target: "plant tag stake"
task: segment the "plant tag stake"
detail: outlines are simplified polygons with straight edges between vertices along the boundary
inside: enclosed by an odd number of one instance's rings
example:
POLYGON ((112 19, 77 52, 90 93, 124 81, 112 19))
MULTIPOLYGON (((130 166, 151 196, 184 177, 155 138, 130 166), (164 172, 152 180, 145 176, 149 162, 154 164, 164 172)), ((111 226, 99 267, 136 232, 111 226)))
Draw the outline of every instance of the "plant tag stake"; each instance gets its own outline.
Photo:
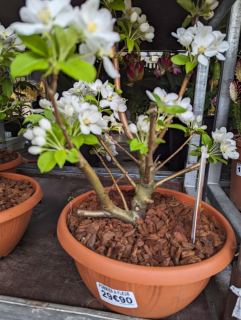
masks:
POLYGON ((195 204, 194 209, 193 219, 192 226, 191 239, 193 243, 195 243, 196 237, 196 235, 197 221, 200 210, 201 200, 202 202, 203 189, 205 174, 206 164, 208 156, 207 149, 207 147, 202 147, 202 152, 200 166, 198 180, 197 192, 195 204))
POLYGON ((99 282, 96 282, 96 283, 100 298, 104 301, 108 303, 119 307, 128 308, 137 308, 138 306, 133 292, 114 289, 107 286, 99 282))

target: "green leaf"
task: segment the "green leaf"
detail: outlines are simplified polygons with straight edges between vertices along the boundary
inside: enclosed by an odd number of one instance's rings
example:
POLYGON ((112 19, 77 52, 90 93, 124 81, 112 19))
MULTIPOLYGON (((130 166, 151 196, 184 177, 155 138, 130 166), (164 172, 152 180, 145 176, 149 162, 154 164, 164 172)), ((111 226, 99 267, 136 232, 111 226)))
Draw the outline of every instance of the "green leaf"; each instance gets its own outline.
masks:
POLYGON ((72 138, 73 145, 74 144, 78 149, 84 144, 85 140, 84 135, 79 135, 72 138))
POLYGON ((38 159, 38 168, 40 169, 41 173, 49 172, 50 171, 55 167, 56 163, 55 156, 55 152, 51 151, 47 151, 47 152, 42 153, 38 159))
POLYGON ((190 13, 194 13, 196 9, 196 7, 192 0, 177 0, 177 3, 184 9, 188 12, 190 13))
POLYGON ((52 120, 53 122, 55 118, 53 112, 49 109, 44 109, 44 114, 45 118, 46 118, 52 122, 52 120))
POLYGON ((189 57, 185 55, 181 54, 178 54, 173 56, 172 55, 171 60, 172 62, 177 65, 187 65, 185 64, 189 61, 189 57))
POLYGON ((191 23, 193 19, 194 18, 190 15, 188 15, 184 20, 182 24, 183 29, 184 28, 187 28, 191 23))
POLYGON ((164 110, 166 113, 175 115, 176 114, 180 114, 186 112, 186 109, 180 106, 176 105, 172 106, 165 106, 164 110))
POLYGON ((195 156, 196 157, 197 156, 198 158, 201 154, 201 151, 199 150, 192 150, 190 153, 191 156, 195 156))
POLYGON ((54 154, 54 155, 56 162, 61 169, 64 165, 67 158, 67 154, 65 150, 57 150, 54 154))
POLYGON ((27 52, 23 53, 20 53, 13 61, 10 67, 12 77, 18 77, 25 76, 30 74, 34 71, 42 71, 47 70, 49 66, 48 61, 31 52, 27 52))
POLYGON ((79 160, 78 151, 76 149, 72 149, 68 151, 67 156, 67 161, 69 161, 71 163, 77 163, 79 160))
POLYGON ((141 154, 146 154, 148 152, 148 148, 146 144, 142 142, 135 138, 130 141, 130 150, 133 151, 140 151, 141 154))
POLYGON ((47 44, 43 39, 41 36, 37 35, 23 36, 24 35, 20 36, 20 37, 24 45, 33 52, 42 57, 48 57, 48 48, 47 44))
POLYGON ((202 136, 202 144, 208 147, 209 148, 211 148, 213 144, 213 142, 210 136, 206 133, 205 132, 202 136))
POLYGON ((43 117, 42 115, 38 114, 34 114, 27 116, 24 120, 23 124, 31 123, 33 124, 37 124, 43 117))
POLYGON ((171 128, 183 131, 185 134, 187 131, 187 127, 184 126, 180 124, 170 124, 169 123, 168 128, 171 128))
POLYGON ((114 10, 121 11, 125 9, 125 4, 123 0, 115 0, 110 3, 110 8, 114 10))
POLYGON ((6 113, 2 112, 0 112, 0 120, 4 120, 6 117, 6 113))
POLYGON ((94 135, 92 134, 88 134, 90 135, 84 135, 84 143, 88 145, 94 145, 99 144, 98 138, 94 135))
POLYGON ((65 30, 65 29, 56 26, 54 30, 58 46, 59 54, 59 59, 60 61, 64 61, 68 56, 69 54, 76 45, 78 40, 78 36, 77 31, 73 28, 71 27, 65 30))
POLYGON ((93 82, 96 76, 96 69, 89 63, 82 60, 77 56, 78 57, 73 57, 68 60, 65 62, 59 62, 58 65, 59 67, 64 73, 78 81, 80 80, 88 82, 93 82))
POLYGON ((4 79, 2 82, 2 91, 3 95, 7 96, 5 97, 10 97, 12 95, 13 91, 13 84, 11 80, 9 79, 4 79))
POLYGON ((134 48, 135 42, 133 39, 127 38, 126 41, 127 46, 128 50, 128 53, 131 53, 132 52, 134 48))
POLYGON ((191 72, 197 65, 198 64, 196 60, 192 61, 193 62, 189 61, 188 61, 185 66, 185 69, 187 74, 191 72))

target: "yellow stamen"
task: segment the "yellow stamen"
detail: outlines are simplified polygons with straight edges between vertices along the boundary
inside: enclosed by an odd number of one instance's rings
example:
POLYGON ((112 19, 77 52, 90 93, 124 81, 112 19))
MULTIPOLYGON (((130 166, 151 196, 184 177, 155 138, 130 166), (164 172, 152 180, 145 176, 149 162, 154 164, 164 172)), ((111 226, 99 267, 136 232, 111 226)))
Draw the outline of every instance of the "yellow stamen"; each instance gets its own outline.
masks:
POLYGON ((46 7, 44 8, 42 8, 37 14, 37 16, 42 23, 47 24, 48 24, 51 19, 51 14, 50 10, 46 7))
POLYGON ((89 22, 87 26, 87 30, 92 33, 93 32, 95 32, 97 28, 97 26, 95 22, 89 22))

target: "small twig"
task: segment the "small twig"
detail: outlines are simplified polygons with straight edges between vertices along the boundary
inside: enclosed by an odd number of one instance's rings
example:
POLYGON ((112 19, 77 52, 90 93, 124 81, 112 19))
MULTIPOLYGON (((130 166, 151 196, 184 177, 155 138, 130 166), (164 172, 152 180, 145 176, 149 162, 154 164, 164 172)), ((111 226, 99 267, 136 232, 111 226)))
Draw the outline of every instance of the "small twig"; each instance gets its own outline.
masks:
POLYGON ((159 170, 167 163, 175 156, 188 144, 191 139, 193 135, 191 135, 175 152, 170 155, 167 159, 160 163, 161 164, 157 166, 156 170, 159 170))
POLYGON ((135 163, 139 165, 139 163, 140 163, 138 159, 137 159, 120 144, 111 137, 112 141, 116 144, 116 146, 128 155, 135 163))
MULTIPOLYGON (((125 134, 129 139, 133 139, 133 135, 130 130, 128 124, 128 120, 125 112, 119 112, 119 118, 123 126, 124 132, 125 134)), ((113 48, 113 55, 114 53, 113 63, 115 67, 115 68, 119 73, 119 61, 117 53, 116 55, 116 50, 114 46, 113 48)), ((115 86, 117 90, 121 90, 121 84, 119 76, 118 78, 115 78, 115 86)))
POLYGON ((109 148, 104 141, 100 138, 99 139, 100 143, 105 150, 111 158, 113 162, 119 170, 123 173, 134 188, 136 188, 136 185, 132 178, 130 177, 128 173, 122 166, 118 161, 109 148))
POLYGON ((155 188, 165 183, 166 182, 171 180, 179 176, 184 174, 195 170, 199 168, 200 167, 200 163, 197 163, 193 165, 186 168, 171 175, 159 181, 155 184, 155 188))
POLYGON ((113 182, 113 184, 118 192, 122 200, 124 207, 124 208, 127 212, 129 209, 127 205, 126 201, 123 194, 118 185, 111 171, 106 164, 102 156, 96 151, 95 152, 95 153, 100 160, 102 164, 110 176, 113 182))

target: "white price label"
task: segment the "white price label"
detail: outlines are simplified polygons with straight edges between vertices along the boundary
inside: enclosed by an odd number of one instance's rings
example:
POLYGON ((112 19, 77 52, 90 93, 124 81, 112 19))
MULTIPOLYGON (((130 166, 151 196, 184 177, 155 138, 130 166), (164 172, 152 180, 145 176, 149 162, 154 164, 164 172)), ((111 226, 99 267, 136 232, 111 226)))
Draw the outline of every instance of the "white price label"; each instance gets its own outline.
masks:
POLYGON ((236 175, 241 176, 241 163, 238 162, 236 166, 236 175))
POLYGON ((104 301, 110 304, 121 307, 126 308, 137 308, 138 306, 133 292, 128 291, 124 291, 111 288, 101 283, 98 282, 96 283, 100 298, 104 301))

